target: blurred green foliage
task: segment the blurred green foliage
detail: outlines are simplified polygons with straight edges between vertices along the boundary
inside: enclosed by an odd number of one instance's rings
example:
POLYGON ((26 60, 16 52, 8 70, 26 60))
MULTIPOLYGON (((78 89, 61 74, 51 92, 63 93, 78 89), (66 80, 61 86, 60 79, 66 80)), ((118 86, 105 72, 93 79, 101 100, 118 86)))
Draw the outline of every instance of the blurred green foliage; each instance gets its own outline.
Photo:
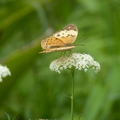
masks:
POLYGON ((79 34, 77 39, 76 44, 80 42, 80 40, 87 38, 87 40, 81 43, 86 45, 85 47, 81 46, 77 46, 72 52, 77 52, 89 54, 94 57, 96 61, 97 61, 101 64, 101 68, 100 72, 96 74, 91 70, 87 72, 79 71, 76 72, 75 81, 75 116, 76 120, 80 117, 80 120, 120 120, 120 81, 119 77, 120 71, 120 50, 119 46, 120 36, 120 1, 118 0, 46 0, 0 0, 0 64, 7 65, 11 72, 12 76, 4 78, 2 83, 0 83, 0 120, 8 120, 10 117, 10 120, 36 120, 44 118, 66 120, 70 120, 70 99, 69 97, 71 93, 71 80, 70 71, 67 70, 62 72, 61 74, 56 73, 49 70, 49 65, 52 60, 56 59, 60 56, 60 52, 55 52, 47 54, 38 54, 41 50, 40 41, 51 35, 55 31, 60 30, 65 26, 72 23, 76 25, 79 30, 79 34))

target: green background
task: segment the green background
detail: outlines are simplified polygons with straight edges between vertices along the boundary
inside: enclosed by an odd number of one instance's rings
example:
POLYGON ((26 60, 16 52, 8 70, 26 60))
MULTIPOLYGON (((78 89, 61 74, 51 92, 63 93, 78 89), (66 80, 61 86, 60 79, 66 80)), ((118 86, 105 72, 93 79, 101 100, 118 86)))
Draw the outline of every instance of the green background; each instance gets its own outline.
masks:
POLYGON ((69 96, 71 95, 71 75, 69 70, 65 70, 60 74, 49 70, 50 62, 60 57, 60 52, 56 52, 44 54, 38 54, 42 50, 40 44, 41 40, 51 35, 55 32, 62 29, 65 26, 72 23, 78 27, 79 31, 75 44, 84 44, 85 46, 78 45, 73 51, 73 53, 81 53, 90 54, 101 66, 100 72, 96 74, 91 69, 87 72, 81 71, 76 71, 75 78, 75 105, 74 114, 75 120, 85 120, 120 120, 120 80, 119 76, 120 72, 120 56, 119 52, 120 40, 120 0, 0 0, 0 64, 5 65, 10 69, 12 75, 2 79, 4 80, 0 84, 0 120, 34 120, 43 119, 70 120, 70 100, 69 96), (85 42, 81 40, 86 39, 85 42))

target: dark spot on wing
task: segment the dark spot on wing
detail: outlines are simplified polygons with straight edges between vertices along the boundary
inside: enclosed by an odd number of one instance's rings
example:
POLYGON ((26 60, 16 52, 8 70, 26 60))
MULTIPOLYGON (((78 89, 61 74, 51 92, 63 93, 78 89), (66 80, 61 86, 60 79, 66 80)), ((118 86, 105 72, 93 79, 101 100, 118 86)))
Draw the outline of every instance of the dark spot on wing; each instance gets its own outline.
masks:
POLYGON ((61 34, 57 34, 58 38, 60 35, 61 34))
POLYGON ((71 30, 77 31, 77 29, 76 25, 72 24, 68 25, 63 29, 70 31, 68 30, 71 30))

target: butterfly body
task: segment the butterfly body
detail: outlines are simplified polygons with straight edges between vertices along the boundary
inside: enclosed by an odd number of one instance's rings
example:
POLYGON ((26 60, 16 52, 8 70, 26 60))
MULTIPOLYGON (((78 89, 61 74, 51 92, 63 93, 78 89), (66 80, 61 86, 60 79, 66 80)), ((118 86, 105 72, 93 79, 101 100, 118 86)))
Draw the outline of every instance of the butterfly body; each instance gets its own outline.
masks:
POLYGON ((74 48, 75 48, 75 44, 74 46, 73 43, 76 39, 78 33, 78 29, 77 28, 74 24, 71 24, 67 26, 64 28, 64 30, 59 31, 55 33, 51 36, 47 38, 46 39, 41 41, 41 46, 43 49, 43 51, 39 53, 49 53, 47 52, 62 51, 70 50, 74 48))

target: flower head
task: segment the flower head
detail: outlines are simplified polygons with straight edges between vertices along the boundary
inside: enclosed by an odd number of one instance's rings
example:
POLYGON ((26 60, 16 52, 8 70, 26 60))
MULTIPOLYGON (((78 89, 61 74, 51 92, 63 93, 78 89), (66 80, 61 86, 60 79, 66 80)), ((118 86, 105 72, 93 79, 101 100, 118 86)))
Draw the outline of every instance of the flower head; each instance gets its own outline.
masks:
POLYGON ((11 75, 11 73, 9 69, 5 66, 0 65, 0 82, 2 82, 2 77, 6 77, 7 75, 11 75))
POLYGON ((61 73, 62 70, 66 69, 70 69, 74 68, 76 70, 82 70, 82 68, 85 72, 89 69, 87 68, 91 68, 95 71, 93 72, 98 72, 100 69, 100 64, 98 62, 94 61, 94 60, 90 55, 86 54, 72 53, 74 54, 72 54, 68 57, 60 57, 60 58, 55 60, 51 62, 50 66, 50 70, 55 71, 59 73, 61 73))

